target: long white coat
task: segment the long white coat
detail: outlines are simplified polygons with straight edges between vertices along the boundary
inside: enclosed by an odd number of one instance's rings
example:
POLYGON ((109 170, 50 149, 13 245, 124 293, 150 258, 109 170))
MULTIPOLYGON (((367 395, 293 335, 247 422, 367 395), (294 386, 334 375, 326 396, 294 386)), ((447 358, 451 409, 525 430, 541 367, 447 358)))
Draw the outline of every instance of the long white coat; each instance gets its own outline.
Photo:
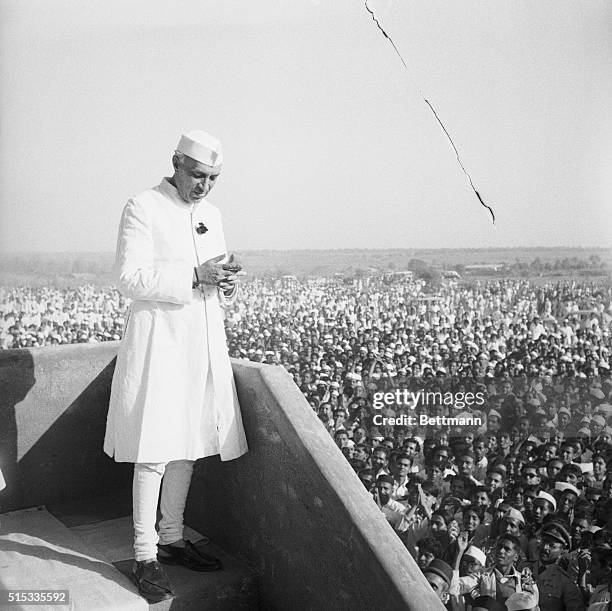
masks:
POLYGON ((230 362, 227 351, 219 293, 215 286, 192 290, 193 267, 226 251, 220 211, 204 199, 193 206, 184 202, 170 183, 165 178, 160 185, 129 200, 124 209, 119 231, 115 266, 121 290, 133 300, 120 346, 112 384, 104 447, 105 452, 119 462, 165 462, 182 459, 192 460, 219 453, 221 460, 230 460, 245 454, 247 446, 230 362), (198 234, 195 229, 201 221, 209 231, 198 234))

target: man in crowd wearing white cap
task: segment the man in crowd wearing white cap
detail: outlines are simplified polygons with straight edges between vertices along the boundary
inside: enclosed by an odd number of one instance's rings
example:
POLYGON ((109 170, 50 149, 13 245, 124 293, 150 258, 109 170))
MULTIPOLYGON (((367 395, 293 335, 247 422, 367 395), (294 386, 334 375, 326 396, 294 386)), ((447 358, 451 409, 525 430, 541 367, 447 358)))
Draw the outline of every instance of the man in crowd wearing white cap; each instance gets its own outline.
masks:
POLYGON ((233 460, 248 451, 226 344, 221 305, 234 298, 240 268, 227 254, 220 213, 206 198, 220 175, 223 161, 220 142, 206 132, 196 131, 182 135, 172 159, 174 174, 156 186, 129 200, 123 211, 118 238, 115 268, 122 292, 133 300, 119 351, 113 379, 104 447, 105 452, 119 462, 134 462, 133 501, 135 563, 132 574, 141 594, 152 603, 172 597, 171 585, 159 563, 178 564, 197 571, 219 570, 222 563, 183 538, 183 515, 194 463, 199 458, 218 454, 222 460, 233 460), (161 493, 159 537, 155 529, 160 485, 161 493))
POLYGON ((537 560, 541 541, 541 529, 545 519, 549 515, 555 512, 557 505, 554 496, 544 491, 539 491, 533 502, 533 506, 531 514, 530 532, 529 532, 527 548, 527 559, 531 561, 537 560))

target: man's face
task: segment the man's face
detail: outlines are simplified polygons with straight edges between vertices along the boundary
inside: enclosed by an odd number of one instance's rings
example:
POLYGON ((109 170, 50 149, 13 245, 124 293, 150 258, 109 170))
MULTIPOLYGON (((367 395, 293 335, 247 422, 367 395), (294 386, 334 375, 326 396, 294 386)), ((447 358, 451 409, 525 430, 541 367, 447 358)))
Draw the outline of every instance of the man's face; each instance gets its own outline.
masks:
POLYGON ((575 454, 575 450, 573 446, 569 445, 564 445, 561 449, 561 458, 565 464, 570 464, 574 460, 575 454))
POLYGON ((430 585, 432 589, 444 605, 448 601, 449 595, 449 586, 444 579, 435 573, 431 573, 425 572, 425 577, 430 585))
POLYGON ((473 450, 475 455, 478 460, 482 459, 485 456, 486 452, 486 447, 484 442, 482 441, 478 441, 473 443, 473 450))
POLYGON ((478 491, 473 498, 474 505, 478 507, 483 507, 488 508, 490 505, 490 500, 488 494, 484 491, 478 491))
POLYGON ((461 456, 458 462, 459 473, 463 475, 469 476, 473 474, 474 468, 474 459, 470 456, 461 456))
POLYGON ((393 486, 388 482, 377 482, 376 486, 377 488, 379 498, 382 505, 385 505, 389 500, 393 492, 393 486))
POLYGON ((359 443, 363 442, 366 438, 366 433, 365 429, 361 427, 357 427, 354 431, 353 434, 353 438, 355 443, 359 443))
POLYGON ((554 562, 561 557, 564 551, 565 547, 561 542, 545 534, 539 549, 539 554, 540 558, 546 565, 554 562))
POLYGON ((413 441, 408 441, 404 443, 404 449, 405 453, 413 457, 416 453, 416 445, 413 441))
POLYGON ((428 566, 435 557, 433 553, 429 551, 423 551, 418 554, 417 563, 420 569, 423 570, 428 566))
POLYGON ((523 467, 522 476, 524 485, 532 486, 539 485, 540 481, 540 477, 535 467, 531 466, 523 467))
POLYGON ((552 445, 546 446, 546 447, 543 453, 543 459, 547 461, 548 461, 555 456, 557 451, 557 447, 551 444, 552 445))
POLYGON ((520 522, 514 518, 504 517, 501 522, 500 529, 502 533, 519 536, 521 532, 520 522))
POLYGON ((501 539, 497 544, 495 552, 495 564, 497 568, 502 570, 510 568, 516 560, 518 556, 518 553, 513 543, 509 540, 501 539))
POLYGON ((348 445, 349 440, 348 433, 344 432, 337 434, 335 440, 336 438, 336 443, 339 448, 343 448, 348 445))
POLYGON ((197 161, 185 155, 181 156, 175 155, 173 158, 173 165, 175 170, 174 177, 174 182, 179 195, 184 201, 190 204, 198 203, 208 194, 214 185, 221 171, 221 167, 214 168, 197 161))
POLYGON ((563 465, 563 463, 559 460, 555 460, 551 462, 550 462, 547 467, 547 471, 549 478, 555 478, 560 471, 563 465))
POLYGON ((489 491, 492 492, 502 487, 503 485, 503 479, 500 473, 492 472, 494 473, 489 473, 486 477, 486 484, 489 491))
POLYGON ((558 509, 559 513, 568 514, 573 510, 577 500, 576 495, 571 492, 563 491, 559 500, 558 505, 558 509))
POLYGON ((387 467, 387 457, 386 452, 378 451, 374 451, 372 458, 372 467, 375 469, 381 469, 387 467))
POLYGON ((499 445, 500 449, 504 450, 509 448, 511 444, 511 442, 509 434, 505 433, 499 436, 499 445))
POLYGON ((545 499, 535 499, 533 505, 532 514, 535 524, 541 525, 544 519, 552 510, 550 503, 545 499))
POLYGON ((407 457, 401 456, 395 462, 395 469, 397 476, 402 478, 406 477, 410 470, 412 466, 411 460, 407 457))
POLYGON ((331 405, 327 404, 329 403, 323 403, 319 408, 319 418, 324 422, 328 422, 332 417, 332 410, 331 405))

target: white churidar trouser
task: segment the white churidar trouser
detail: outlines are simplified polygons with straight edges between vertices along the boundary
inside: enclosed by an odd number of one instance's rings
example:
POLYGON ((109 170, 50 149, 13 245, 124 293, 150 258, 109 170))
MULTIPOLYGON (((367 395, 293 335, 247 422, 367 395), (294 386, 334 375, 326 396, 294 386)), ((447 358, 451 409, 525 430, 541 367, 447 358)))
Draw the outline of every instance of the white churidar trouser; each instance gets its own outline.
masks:
POLYGON ((140 561, 157 557, 157 543, 166 544, 173 543, 183 538, 183 515, 193 470, 194 461, 178 460, 167 463, 136 463, 134 467, 133 490, 133 507, 135 560, 140 561), (155 528, 157 516, 157 505, 161 486, 161 495, 160 508, 162 516, 159 525, 159 538, 155 528))

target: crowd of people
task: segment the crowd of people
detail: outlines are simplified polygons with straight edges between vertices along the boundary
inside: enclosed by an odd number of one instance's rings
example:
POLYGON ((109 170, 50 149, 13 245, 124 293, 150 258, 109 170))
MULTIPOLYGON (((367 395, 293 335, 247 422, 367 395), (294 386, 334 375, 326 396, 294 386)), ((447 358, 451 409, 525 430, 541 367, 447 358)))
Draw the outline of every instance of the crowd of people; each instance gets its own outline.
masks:
MULTIPOLYGON (((572 282, 536 285, 527 280, 505 279, 467 285, 450 281, 434 288, 405 274, 367 278, 254 279, 242 284, 242 296, 226 311, 226 336, 231 357, 285 366, 389 523, 413 555, 431 585, 449 609, 604 609, 609 604, 612 579, 612 467, 612 356, 612 288, 600 284, 572 282)), ((116 291, 88 286, 69 290, 45 288, 0 289, 0 347, 13 348, 120 339, 129 303, 116 291)))

